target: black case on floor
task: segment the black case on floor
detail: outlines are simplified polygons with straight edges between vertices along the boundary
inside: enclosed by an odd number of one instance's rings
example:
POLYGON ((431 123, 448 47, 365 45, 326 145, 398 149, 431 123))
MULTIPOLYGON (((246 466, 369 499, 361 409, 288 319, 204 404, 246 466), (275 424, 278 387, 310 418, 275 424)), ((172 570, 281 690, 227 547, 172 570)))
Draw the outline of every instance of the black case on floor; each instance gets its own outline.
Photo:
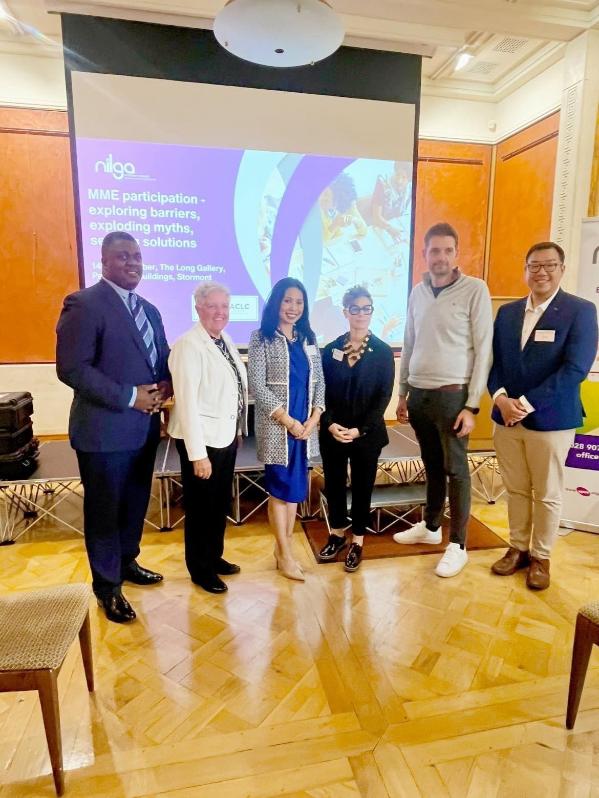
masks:
POLYGON ((0 455, 12 454, 21 450, 33 439, 33 429, 31 420, 26 423, 19 431, 11 432, 0 428, 0 455))
POLYGON ((0 392, 0 430, 15 432, 22 429, 27 423, 33 413, 33 403, 31 394, 28 392, 0 392))
POLYGON ((39 443, 38 438, 32 438, 32 440, 20 449, 12 454, 6 454, 0 455, 0 480, 13 480, 26 479, 34 472, 38 465, 39 443))

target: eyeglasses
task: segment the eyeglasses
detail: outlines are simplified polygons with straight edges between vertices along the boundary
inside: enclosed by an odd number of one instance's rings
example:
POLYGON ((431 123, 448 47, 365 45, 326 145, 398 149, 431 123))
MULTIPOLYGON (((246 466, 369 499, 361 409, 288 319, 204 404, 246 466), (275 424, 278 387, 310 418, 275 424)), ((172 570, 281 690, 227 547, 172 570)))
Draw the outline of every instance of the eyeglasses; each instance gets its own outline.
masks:
POLYGON ((372 315, 374 309, 374 305, 370 304, 362 306, 354 305, 348 306, 348 312, 352 315, 358 315, 361 313, 365 315, 372 315))
POLYGON ((535 274, 539 272, 543 268, 546 273, 550 274, 554 272, 562 264, 556 261, 552 261, 544 263, 526 263, 527 268, 530 273, 535 274))

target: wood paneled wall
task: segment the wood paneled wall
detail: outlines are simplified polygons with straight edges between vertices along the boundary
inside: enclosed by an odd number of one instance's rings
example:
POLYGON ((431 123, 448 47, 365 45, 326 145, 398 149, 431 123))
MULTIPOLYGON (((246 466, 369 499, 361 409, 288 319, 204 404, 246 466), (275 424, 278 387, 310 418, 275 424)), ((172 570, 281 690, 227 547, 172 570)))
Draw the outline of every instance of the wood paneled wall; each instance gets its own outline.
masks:
POLYGON ((0 362, 50 362, 54 360, 55 328, 63 297, 78 287, 75 225, 67 119, 64 112, 0 108, 0 238, 2 253, 0 273, 0 362))
POLYGON ((559 113, 555 113, 532 126, 510 137, 497 145, 492 211, 488 281, 491 294, 500 297, 521 297, 527 291, 524 279, 524 257, 531 244, 549 239, 550 233, 559 124, 559 113))
POLYGON ((458 231, 461 269, 471 275, 483 278, 492 156, 492 145, 424 140, 419 141, 413 271, 413 283, 418 283, 425 268, 422 256, 424 234, 429 227, 440 221, 448 221, 458 231))
MULTIPOLYGON (((52 362, 54 358, 54 330, 64 295, 78 288, 75 225, 67 120, 65 112, 0 108, 0 236, 3 258, 0 273, 0 363, 52 362)), ((492 205, 489 200, 493 176, 493 149, 491 145, 424 140, 419 143, 414 251, 414 283, 419 281, 424 267, 421 254, 424 231, 437 221, 447 221, 455 226, 460 237, 460 264, 466 273, 488 278, 491 294, 502 297, 522 295, 525 289, 521 280, 523 254, 531 243, 549 236, 559 119, 557 113, 500 143, 496 148, 496 165, 492 205), (487 276, 484 268, 489 228, 491 224, 490 264, 487 276)))

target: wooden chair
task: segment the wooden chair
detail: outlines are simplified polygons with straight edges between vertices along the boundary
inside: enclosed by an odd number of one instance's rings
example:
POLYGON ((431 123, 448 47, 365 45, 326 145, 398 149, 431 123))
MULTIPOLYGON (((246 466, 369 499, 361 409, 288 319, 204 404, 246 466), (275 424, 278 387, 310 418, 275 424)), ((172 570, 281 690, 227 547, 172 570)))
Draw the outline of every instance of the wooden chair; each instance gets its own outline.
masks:
POLYGON ((593 644, 599 644, 599 601, 584 605, 579 611, 576 621, 568 699, 566 721, 566 729, 573 729, 578 711, 580 701, 593 644))
POLYGON ((74 584, 0 597, 0 692, 38 690, 56 791, 58 795, 64 794, 64 781, 57 683, 57 677, 72 642, 79 637, 87 685, 91 693, 94 689, 89 613, 90 587, 83 584, 74 584))

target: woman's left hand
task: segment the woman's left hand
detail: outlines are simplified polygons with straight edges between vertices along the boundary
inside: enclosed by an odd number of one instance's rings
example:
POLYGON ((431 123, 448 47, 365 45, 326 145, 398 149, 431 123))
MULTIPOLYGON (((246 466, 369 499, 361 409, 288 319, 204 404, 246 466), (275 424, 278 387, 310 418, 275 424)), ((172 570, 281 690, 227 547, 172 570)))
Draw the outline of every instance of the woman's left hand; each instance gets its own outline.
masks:
POLYGON ((361 436, 358 428, 350 428, 347 432, 350 438, 353 440, 361 436))
POLYGON ((318 423, 318 419, 312 416, 304 424, 304 430, 302 435, 297 438, 303 440, 308 440, 318 423))

